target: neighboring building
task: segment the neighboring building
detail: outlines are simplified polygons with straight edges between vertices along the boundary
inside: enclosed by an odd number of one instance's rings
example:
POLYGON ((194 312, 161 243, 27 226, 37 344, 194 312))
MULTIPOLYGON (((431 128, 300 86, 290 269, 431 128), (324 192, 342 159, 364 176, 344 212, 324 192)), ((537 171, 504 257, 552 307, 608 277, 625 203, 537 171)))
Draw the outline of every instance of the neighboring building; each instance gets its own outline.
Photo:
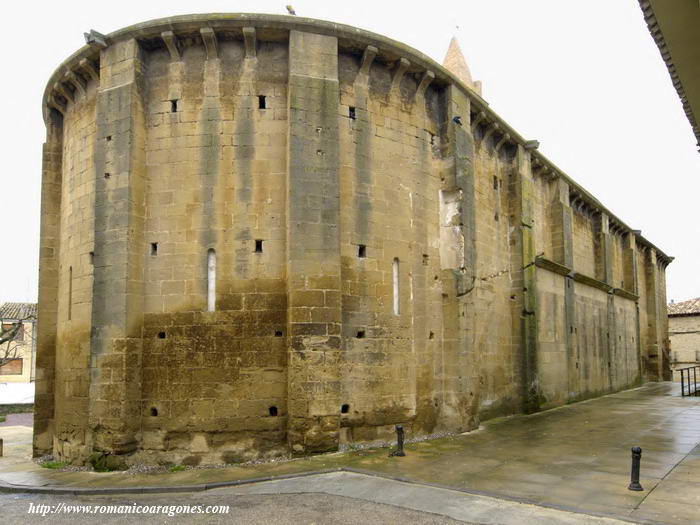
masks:
POLYGON ((667 66, 672 80, 700 147, 700 127, 697 119, 700 114, 700 2, 696 0, 639 0, 649 30, 658 47, 667 66))
POLYGON ((43 157, 35 454, 53 453, 58 459, 82 462, 97 450, 133 462, 214 463, 333 450, 353 444, 392 440, 399 422, 413 437, 474 430, 481 419, 547 408, 670 377, 667 342, 665 268, 672 259, 613 214, 505 122, 481 98, 455 43, 447 60, 455 73, 399 42, 349 26, 297 17, 243 14, 181 16, 147 22, 105 36, 96 33, 51 76, 43 103, 47 135, 43 157))
POLYGON ((700 298, 668 304, 669 332, 672 368, 675 370, 689 366, 700 364, 700 298))
MULTIPOLYGON (((34 381, 35 371, 35 354, 36 344, 35 331, 37 307, 36 303, 3 303, 0 307, 0 321, 2 325, 3 331, 12 329, 14 325, 21 323, 12 339, 0 345, 0 383, 26 383, 34 381)), ((0 405, 4 401, 0 399, 0 405)))

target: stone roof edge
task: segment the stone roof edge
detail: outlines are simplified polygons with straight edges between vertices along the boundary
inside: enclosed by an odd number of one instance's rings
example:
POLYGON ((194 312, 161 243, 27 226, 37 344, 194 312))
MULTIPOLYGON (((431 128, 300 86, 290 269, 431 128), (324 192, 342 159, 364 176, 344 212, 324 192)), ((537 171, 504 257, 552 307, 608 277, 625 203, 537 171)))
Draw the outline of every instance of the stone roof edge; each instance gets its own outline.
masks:
MULTIPOLYGON (((239 13, 212 13, 183 15, 150 20, 120 29, 107 35, 105 40, 109 43, 132 37, 136 38, 157 37, 164 31, 195 30, 203 25, 214 28, 237 27, 242 28, 248 26, 287 30, 313 30, 318 33, 357 41, 367 45, 373 45, 382 51, 398 58, 409 56, 413 63, 435 73, 435 81, 455 84, 467 94, 477 111, 483 111, 487 116, 487 120, 497 121, 501 130, 509 135, 510 140, 522 146, 528 141, 495 112, 482 97, 453 74, 430 57, 407 45, 379 34, 343 24, 310 18, 284 15, 239 13)), ((622 221, 587 191, 537 150, 531 150, 532 154, 549 167, 579 193, 583 199, 605 213, 622 227, 637 234, 637 242, 655 250, 666 264, 670 263, 673 259, 622 221)), ((54 72, 50 78, 44 91, 42 107, 46 109, 49 96, 55 83, 61 81, 66 71, 71 71, 81 59, 92 57, 100 52, 87 43, 65 60, 54 72)))
POLYGON ((698 151, 700 151, 700 127, 695 117, 679 77, 674 63, 649 0, 638 0, 648 29, 660 52, 661 56, 665 63, 669 72, 673 85, 677 92, 682 104, 684 110, 697 140, 698 151))

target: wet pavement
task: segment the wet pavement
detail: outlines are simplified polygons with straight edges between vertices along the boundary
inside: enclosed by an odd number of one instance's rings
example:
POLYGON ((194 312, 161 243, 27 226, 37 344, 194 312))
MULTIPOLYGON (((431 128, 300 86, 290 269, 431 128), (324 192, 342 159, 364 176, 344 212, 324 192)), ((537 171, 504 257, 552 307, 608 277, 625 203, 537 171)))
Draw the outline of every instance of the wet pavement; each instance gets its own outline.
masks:
POLYGON ((625 520, 670 523, 700 523, 700 398, 680 398, 677 383, 654 383, 635 389, 528 416, 518 416, 487 421, 478 432, 407 445, 407 456, 388 458, 387 448, 332 454, 285 462, 160 474, 57 472, 43 469, 28 461, 31 429, 27 427, 0 427, 0 437, 5 439, 5 457, 0 459, 0 483, 33 486, 94 487, 177 486, 275 476, 335 468, 349 468, 382 476, 540 505, 590 514, 617 517, 625 520), (641 474, 642 492, 629 492, 630 450, 634 445, 643 448, 641 474))

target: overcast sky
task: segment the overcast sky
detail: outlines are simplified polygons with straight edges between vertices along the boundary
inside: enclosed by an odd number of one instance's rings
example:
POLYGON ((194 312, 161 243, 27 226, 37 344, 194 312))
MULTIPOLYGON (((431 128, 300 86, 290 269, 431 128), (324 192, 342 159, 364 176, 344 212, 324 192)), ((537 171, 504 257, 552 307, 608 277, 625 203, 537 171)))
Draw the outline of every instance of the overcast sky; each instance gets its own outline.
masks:
MULTIPOLYGON (((696 150, 693 134, 659 53, 646 28, 637 0, 476 0, 408 2, 352 0, 344 2, 292 0, 298 15, 354 25, 401 41, 441 62, 451 37, 456 34, 476 80, 483 80, 484 96, 494 110, 525 137, 539 140, 544 154, 628 224, 676 260, 668 267, 668 298, 678 301, 700 296, 700 280, 697 275, 700 246, 698 231, 700 176, 700 155, 696 150)), ((0 99, 5 101, 0 126, 2 150, 3 203, 0 208, 4 251, 0 264, 0 301, 36 301, 37 292, 41 162, 41 146, 45 136, 40 107, 43 89, 54 68, 85 43, 82 33, 92 28, 104 33, 150 19, 197 12, 258 12, 284 14, 286 1, 97 1, 7 2, 2 6, 5 22, 0 37, 4 68, 0 99)))

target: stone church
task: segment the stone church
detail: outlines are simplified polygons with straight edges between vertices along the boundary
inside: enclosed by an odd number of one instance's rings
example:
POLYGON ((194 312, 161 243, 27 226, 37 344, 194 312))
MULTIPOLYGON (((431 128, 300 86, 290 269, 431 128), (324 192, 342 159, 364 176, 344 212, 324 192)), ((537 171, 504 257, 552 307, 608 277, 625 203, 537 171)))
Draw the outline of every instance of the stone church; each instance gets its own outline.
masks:
POLYGON ((193 465, 307 454, 389 441, 400 423, 410 439, 467 431, 494 416, 542 410, 669 377, 665 277, 670 258, 569 177, 490 108, 453 40, 444 67, 404 44, 353 27, 299 17, 241 14, 181 16, 142 23, 105 35, 90 31, 86 44, 59 66, 47 84, 42 105, 47 132, 43 153, 41 246, 34 452, 81 464, 94 453, 111 455, 126 463, 174 462, 193 465))

